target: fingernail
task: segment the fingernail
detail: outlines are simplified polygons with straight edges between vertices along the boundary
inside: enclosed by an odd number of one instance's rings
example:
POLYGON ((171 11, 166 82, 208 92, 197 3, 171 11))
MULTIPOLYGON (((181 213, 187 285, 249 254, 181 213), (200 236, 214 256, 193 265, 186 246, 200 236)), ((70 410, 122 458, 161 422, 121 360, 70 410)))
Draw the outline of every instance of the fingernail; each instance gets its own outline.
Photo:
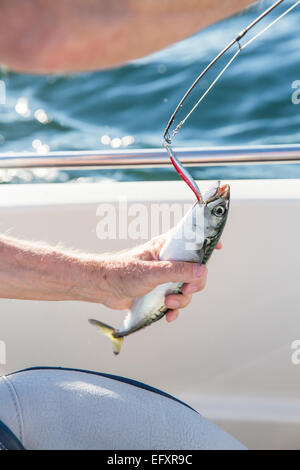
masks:
POLYGON ((166 303, 168 308, 174 309, 179 307, 179 303, 178 301, 174 299, 169 299, 171 300, 167 300, 166 303))
POLYGON ((194 277, 197 278, 201 277, 203 274, 204 276, 204 274, 206 270, 206 266, 204 265, 196 264, 195 262, 194 267, 194 277))

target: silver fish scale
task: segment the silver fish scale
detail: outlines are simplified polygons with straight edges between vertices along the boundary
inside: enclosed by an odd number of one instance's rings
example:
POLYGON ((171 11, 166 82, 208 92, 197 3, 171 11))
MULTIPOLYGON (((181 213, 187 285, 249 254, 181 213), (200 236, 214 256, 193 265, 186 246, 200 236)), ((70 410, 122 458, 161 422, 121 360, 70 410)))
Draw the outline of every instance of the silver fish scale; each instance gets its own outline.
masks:
POLYGON ((202 254, 202 264, 206 264, 210 257, 218 242, 220 238, 220 235, 217 236, 206 240, 206 244, 204 249, 203 251, 203 247, 200 251, 202 254))
MULTIPOLYGON (((132 328, 128 331, 121 332, 117 331, 116 330, 113 336, 117 338, 126 336, 132 333, 140 330, 148 326, 149 326, 159 320, 167 313, 169 309, 164 305, 162 305, 161 308, 157 309, 154 313, 145 320, 144 319, 141 323, 137 324, 135 328, 132 328)), ((179 283, 176 289, 173 289, 172 293, 177 294, 182 294, 182 290, 183 282, 179 283)))

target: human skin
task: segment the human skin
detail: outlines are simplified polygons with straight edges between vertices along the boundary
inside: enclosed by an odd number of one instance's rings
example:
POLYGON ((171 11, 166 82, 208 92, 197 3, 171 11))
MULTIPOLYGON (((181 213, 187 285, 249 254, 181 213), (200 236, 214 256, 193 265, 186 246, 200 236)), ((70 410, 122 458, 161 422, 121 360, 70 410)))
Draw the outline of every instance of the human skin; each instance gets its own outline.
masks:
MULTIPOLYGON (((0 63, 16 71, 28 73, 54 73, 83 71, 116 66, 158 50, 242 9, 252 3, 245 0, 159 0, 27 0, 0 0, 0 63)), ((104 255, 78 254, 28 242, 19 241, 0 235, 0 298, 7 298, 39 300, 75 300, 101 303, 115 309, 129 308, 133 299, 150 291, 159 284, 171 281, 184 281, 183 295, 170 295, 166 297, 166 305, 171 309, 166 316, 168 322, 178 317, 178 309, 184 307, 190 302, 192 293, 202 290, 205 286, 207 269, 191 263, 158 261, 158 254, 164 241, 162 236, 135 249, 116 254, 104 255)))
POLYGON ((233 14, 253 3, 247 0, 95 0, 0 0, 0 62, 12 70, 28 73, 53 73, 85 71, 116 66, 156 51, 184 38, 207 26, 233 14))
MULTIPOLYGON (((31 300, 64 301, 68 300, 101 303, 112 309, 122 310, 130 308, 134 298, 146 294, 160 284, 179 281, 185 283, 181 294, 167 296, 165 303, 170 309, 166 316, 167 321, 171 321, 177 318, 179 309, 187 306, 191 300, 192 294, 204 289, 206 282, 207 268, 196 263, 164 261, 159 261, 158 256, 165 240, 164 236, 154 238, 145 244, 129 250, 117 253, 103 254, 79 253, 60 249, 37 243, 22 241, 2 235, 0 235, 0 298, 31 300)), ((219 242, 218 248, 222 247, 219 242)))

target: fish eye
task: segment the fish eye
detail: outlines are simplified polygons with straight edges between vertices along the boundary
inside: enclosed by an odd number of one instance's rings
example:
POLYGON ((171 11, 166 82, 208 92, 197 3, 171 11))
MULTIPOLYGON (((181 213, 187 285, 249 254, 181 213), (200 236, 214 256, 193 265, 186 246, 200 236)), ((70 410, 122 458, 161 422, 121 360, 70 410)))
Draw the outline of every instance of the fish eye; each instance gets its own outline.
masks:
POLYGON ((212 212, 215 216, 220 217, 224 215, 225 211, 225 210, 224 206, 220 205, 215 207, 214 207, 212 211, 212 212))

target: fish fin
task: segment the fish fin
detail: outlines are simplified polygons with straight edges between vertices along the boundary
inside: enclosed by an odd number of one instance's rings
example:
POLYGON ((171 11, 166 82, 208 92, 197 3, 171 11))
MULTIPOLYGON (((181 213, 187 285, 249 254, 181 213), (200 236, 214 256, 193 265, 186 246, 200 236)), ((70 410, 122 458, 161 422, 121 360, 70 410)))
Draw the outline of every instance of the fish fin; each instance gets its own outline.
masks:
POLYGON ((112 327, 106 324, 94 319, 89 319, 90 324, 95 326, 100 329, 101 332, 111 340, 114 354, 117 355, 119 354, 123 343, 124 337, 115 337, 114 333, 116 333, 116 330, 112 327))

